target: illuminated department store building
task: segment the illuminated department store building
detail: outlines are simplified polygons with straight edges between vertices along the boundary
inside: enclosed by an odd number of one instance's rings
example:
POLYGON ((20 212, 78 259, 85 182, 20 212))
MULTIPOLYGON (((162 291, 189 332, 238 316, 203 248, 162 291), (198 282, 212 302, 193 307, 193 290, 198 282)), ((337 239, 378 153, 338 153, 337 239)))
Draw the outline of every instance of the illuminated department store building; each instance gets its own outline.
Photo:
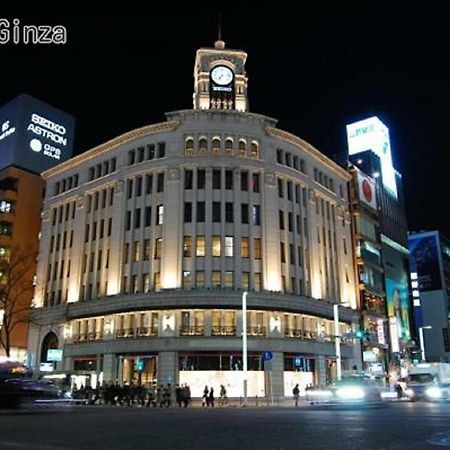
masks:
MULTIPOLYGON (((294 384, 324 383, 336 374, 333 316, 333 304, 338 302, 341 335, 358 328, 357 300, 348 199, 349 174, 307 142, 277 127, 275 119, 248 112, 246 52, 226 49, 223 41, 216 41, 214 48, 198 49, 194 69, 194 109, 166 113, 167 121, 130 131, 44 172, 47 185, 43 216, 33 324, 29 334, 29 354, 35 366, 46 361, 48 348, 62 348, 63 360, 55 364, 58 371, 95 374, 97 380, 126 382, 189 383, 194 397, 201 395, 204 386, 228 386, 228 396, 242 395, 242 293, 248 290, 247 309, 249 396, 268 394, 268 378, 272 380, 274 396, 291 395, 294 384), (260 354, 265 351, 273 352, 270 377, 260 354)), ((359 344, 344 339, 341 347, 343 370, 360 365, 361 352, 359 344)))

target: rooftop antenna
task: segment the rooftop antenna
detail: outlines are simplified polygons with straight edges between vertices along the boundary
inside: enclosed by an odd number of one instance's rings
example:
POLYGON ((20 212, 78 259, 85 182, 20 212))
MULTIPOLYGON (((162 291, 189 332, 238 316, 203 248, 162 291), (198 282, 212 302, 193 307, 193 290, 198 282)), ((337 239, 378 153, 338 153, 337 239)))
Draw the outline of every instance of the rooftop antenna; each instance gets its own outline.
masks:
POLYGON ((214 47, 217 49, 224 49, 225 47, 225 43, 222 39, 222 14, 220 11, 218 14, 218 40, 215 42, 214 47))

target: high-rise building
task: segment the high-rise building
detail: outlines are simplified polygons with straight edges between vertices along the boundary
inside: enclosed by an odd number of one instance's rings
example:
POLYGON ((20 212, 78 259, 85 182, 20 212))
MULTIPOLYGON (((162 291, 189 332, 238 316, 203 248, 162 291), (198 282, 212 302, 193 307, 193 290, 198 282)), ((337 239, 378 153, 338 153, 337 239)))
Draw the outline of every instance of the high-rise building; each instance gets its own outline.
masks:
MULTIPOLYGON (((249 395, 291 395, 293 386, 327 382, 336 375, 335 335, 354 331, 359 321, 356 299, 347 186, 351 175, 307 142, 276 127, 276 119, 248 112, 246 58, 244 51, 227 49, 221 40, 213 47, 198 50, 194 68, 194 109, 166 113, 167 121, 130 131, 44 172, 47 183, 37 277, 34 320, 42 325, 31 328, 29 348, 36 366, 47 361, 47 350, 55 345, 64 352, 56 368, 84 378, 83 384, 96 381, 189 383, 193 396, 200 396, 205 385, 217 387, 224 383, 230 396, 242 395, 242 325, 247 321, 249 395), (339 304, 339 330, 334 329, 333 304, 339 304), (263 360, 263 352, 271 352, 271 377, 263 360), (246 318, 242 317, 242 296, 248 290, 246 318)), ((343 369, 360 367, 360 344, 344 338, 341 346, 343 369)))
POLYGON ((26 361, 28 318, 32 302, 39 242, 40 221, 45 183, 39 173, 69 158, 72 153, 74 119, 61 111, 28 95, 23 94, 0 108, 0 361, 7 359, 26 361))
POLYGON ((426 361, 437 362, 450 362, 449 328, 450 308, 450 241, 438 231, 410 232, 408 239, 409 243, 412 293, 414 312, 414 334, 416 342, 422 341, 422 348, 426 361))
POLYGON ((357 167, 375 180, 375 187, 378 215, 381 257, 386 298, 390 348, 392 369, 406 366, 410 359, 410 352, 412 344, 410 329, 409 284, 407 224, 401 177, 400 173, 393 167, 391 152, 391 147, 388 128, 377 117, 373 117, 347 125, 347 132, 349 155, 350 161, 357 167))

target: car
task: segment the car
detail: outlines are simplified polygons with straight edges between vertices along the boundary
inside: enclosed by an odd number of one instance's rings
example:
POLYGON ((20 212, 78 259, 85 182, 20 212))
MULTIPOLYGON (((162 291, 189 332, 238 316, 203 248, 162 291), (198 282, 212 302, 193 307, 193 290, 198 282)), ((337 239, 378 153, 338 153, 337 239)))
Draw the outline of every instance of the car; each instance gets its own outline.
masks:
POLYGON ((9 362, 0 364, 0 408, 5 409, 10 409, 17 408, 22 405, 27 404, 41 403, 49 401, 57 401, 63 399, 61 390, 48 381, 36 380, 32 378, 32 372, 27 367, 20 363, 9 362))
POLYGON ((362 404, 366 405, 371 404, 379 404, 383 402, 380 389, 372 380, 365 377, 355 376, 345 376, 340 380, 331 385, 323 387, 309 388, 306 392, 306 399, 311 404, 362 404))

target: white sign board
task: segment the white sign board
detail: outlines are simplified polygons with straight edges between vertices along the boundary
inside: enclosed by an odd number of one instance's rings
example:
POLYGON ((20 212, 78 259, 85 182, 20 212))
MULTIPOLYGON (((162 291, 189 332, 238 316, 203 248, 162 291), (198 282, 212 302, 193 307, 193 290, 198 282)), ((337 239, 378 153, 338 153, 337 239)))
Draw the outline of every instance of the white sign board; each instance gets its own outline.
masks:
POLYGON ((49 349, 47 352, 47 361, 62 361, 63 350, 61 349, 49 349))

